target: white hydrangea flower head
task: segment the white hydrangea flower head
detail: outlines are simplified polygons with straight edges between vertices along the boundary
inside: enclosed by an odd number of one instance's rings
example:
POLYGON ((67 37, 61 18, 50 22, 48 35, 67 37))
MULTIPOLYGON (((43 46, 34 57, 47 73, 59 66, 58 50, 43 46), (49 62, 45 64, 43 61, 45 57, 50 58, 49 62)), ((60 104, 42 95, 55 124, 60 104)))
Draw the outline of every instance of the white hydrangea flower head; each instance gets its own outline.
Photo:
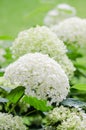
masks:
POLYGON ((76 14, 76 9, 68 4, 64 3, 60 4, 59 4, 55 7, 60 11, 62 12, 59 12, 67 16, 72 17, 70 16, 75 16, 76 14))
POLYGON ((14 116, 13 118, 13 115, 6 113, 1 113, 0 111, 0 130, 27 130, 24 124, 23 123, 22 118, 18 116, 14 116))
POLYGON ((17 38, 15 39, 11 48, 13 56, 15 57, 13 58, 18 58, 23 55, 27 53, 41 52, 42 53, 46 54, 46 53, 50 55, 52 57, 54 57, 58 55, 64 55, 67 51, 66 47, 62 41, 57 38, 56 34, 51 31, 48 27, 44 26, 35 26, 37 27, 33 27, 27 30, 25 30, 19 33, 17 38))
POLYGON ((8 80, 10 80, 11 83, 17 85, 25 86, 26 88, 26 94, 33 96, 34 96, 40 99, 44 99, 48 101, 49 104, 55 103, 58 104, 64 99, 65 99, 68 94, 69 90, 69 84, 68 79, 62 68, 60 66, 56 61, 46 55, 39 53, 28 53, 21 57, 16 61, 8 66, 6 69, 4 77, 8 80))
POLYGON ((55 127, 57 127, 56 130, 86 130, 86 115, 83 111, 79 110, 76 108, 69 108, 62 106, 58 107, 57 107, 53 109, 53 110, 49 112, 47 116, 47 120, 49 124, 49 125, 53 126, 52 125, 54 126, 55 123, 61 122, 62 123, 58 124, 59 125, 55 127))
POLYGON ((71 17, 76 16, 76 9, 73 7, 67 4, 63 3, 62 4, 58 4, 55 8, 49 11, 46 15, 44 19, 44 24, 48 26, 52 26, 57 24, 67 18, 71 17))
POLYGON ((86 34, 85 36, 86 32, 86 21, 83 19, 76 17, 71 17, 73 18, 69 18, 63 21, 57 25, 56 25, 52 27, 51 28, 52 31, 55 32, 58 37, 62 40, 63 40, 64 43, 68 44, 72 44, 73 43, 79 45, 77 46, 82 46, 86 44, 86 34))
POLYGON ((61 65, 66 73, 69 77, 70 78, 73 74, 74 70, 75 70, 73 65, 71 61, 70 60, 65 60, 64 62, 63 57, 64 56, 65 56, 67 51, 66 47, 62 41, 57 38, 56 34, 51 31, 48 27, 42 26, 38 26, 34 28, 31 28, 22 32, 20 32, 18 36, 15 40, 11 48, 13 56, 16 58, 17 58, 27 53, 31 53, 40 52, 44 54, 48 54, 48 55, 59 63, 62 63, 59 65, 61 65), (65 67, 64 65, 66 65, 66 69, 65 67), (67 61, 67 63, 65 62, 67 61), (69 61, 69 64, 68 62, 69 61))

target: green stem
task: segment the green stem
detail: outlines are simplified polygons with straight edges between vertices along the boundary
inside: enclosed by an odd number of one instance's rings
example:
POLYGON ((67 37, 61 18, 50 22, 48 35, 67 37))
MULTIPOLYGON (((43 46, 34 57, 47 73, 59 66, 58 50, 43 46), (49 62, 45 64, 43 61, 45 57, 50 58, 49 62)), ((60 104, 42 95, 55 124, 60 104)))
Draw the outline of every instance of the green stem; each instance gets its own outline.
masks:
POLYGON ((38 110, 34 110, 30 112, 29 112, 26 114, 24 115, 26 116, 31 114, 37 111, 38 110))

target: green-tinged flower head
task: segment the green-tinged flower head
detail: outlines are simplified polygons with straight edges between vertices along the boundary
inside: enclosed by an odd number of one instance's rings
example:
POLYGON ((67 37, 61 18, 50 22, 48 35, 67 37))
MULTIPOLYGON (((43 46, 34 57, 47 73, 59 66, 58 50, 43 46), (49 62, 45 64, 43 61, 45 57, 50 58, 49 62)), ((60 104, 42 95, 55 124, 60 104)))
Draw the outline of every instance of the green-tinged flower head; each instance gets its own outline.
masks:
POLYGON ((53 109, 53 110, 48 113, 47 117, 47 121, 48 125, 53 126, 57 127, 56 128, 56 130, 86 130, 86 114, 82 111, 81 111, 76 108, 69 108, 61 106, 59 107, 57 107, 53 109), (57 124, 57 126, 54 125, 57 124))
POLYGON ((48 101, 48 103, 52 104, 55 103, 58 105, 63 99, 65 99, 68 94, 69 90, 69 84, 68 79, 66 75, 63 70, 58 63, 47 55, 46 55, 39 53, 28 53, 18 59, 18 60, 11 64, 6 68, 4 77, 8 80, 10 80, 11 83, 17 85, 25 86, 26 88, 26 94, 33 96, 34 96, 40 99, 44 99, 48 101))
POLYGON ((60 57, 66 53, 67 51, 66 47, 62 41, 57 38, 56 34, 51 31, 48 27, 44 26, 35 26, 37 27, 33 27, 27 30, 25 30, 19 33, 17 38, 15 39, 11 48, 12 52, 14 58, 18 58, 23 55, 27 53, 41 52, 42 53, 47 54, 51 57, 58 57, 56 56, 60 57))
POLYGON ((64 43, 69 44, 77 44, 77 46, 81 46, 79 47, 84 46, 85 46, 86 42, 86 20, 76 17, 72 17, 74 18, 69 18, 63 21, 57 25, 56 25, 52 27, 51 28, 52 31, 56 33, 56 34, 64 43))
POLYGON ((47 54, 52 58, 57 61, 61 65, 65 72, 69 77, 70 78, 73 73, 75 69, 71 61, 70 61, 67 57, 65 61, 63 59, 64 55, 66 58, 66 53, 67 51, 66 47, 62 41, 57 38, 56 34, 51 31, 48 27, 42 26, 38 26, 34 28, 31 28, 22 32, 20 32, 18 36, 15 40, 13 44, 11 49, 13 54, 13 57, 17 58, 27 53, 31 53, 40 52, 44 54, 47 54))
POLYGON ((48 12, 46 15, 44 19, 44 24, 48 26, 52 26, 57 24, 67 18, 72 17, 76 15, 76 11, 75 8, 67 4, 63 3, 62 4, 58 4, 55 8, 49 11, 48 12))
POLYGON ((0 78, 0 86, 7 87, 9 87, 11 89, 15 88, 16 86, 10 83, 10 81, 8 81, 3 77, 5 76, 1 77, 0 78))
POLYGON ((27 130, 24 124, 23 123, 22 118, 18 116, 14 116, 13 118, 13 115, 6 113, 1 113, 0 111, 0 130, 27 130))

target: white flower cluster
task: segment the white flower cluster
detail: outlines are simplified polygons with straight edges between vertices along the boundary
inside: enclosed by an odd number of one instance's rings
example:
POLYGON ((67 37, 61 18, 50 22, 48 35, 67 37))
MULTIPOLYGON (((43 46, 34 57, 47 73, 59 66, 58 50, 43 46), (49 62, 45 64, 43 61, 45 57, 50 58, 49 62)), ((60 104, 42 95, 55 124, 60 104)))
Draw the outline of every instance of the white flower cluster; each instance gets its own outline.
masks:
POLYGON ((57 5, 54 9, 50 10, 46 15, 44 19, 44 24, 48 26, 52 26, 57 24, 63 20, 69 17, 72 17, 76 15, 76 11, 75 8, 67 4, 63 4, 65 3, 57 5))
POLYGON ((86 44, 86 20, 76 17, 72 17, 74 18, 69 18, 60 23, 59 24, 52 27, 51 28, 52 31, 55 32, 58 37, 63 41, 64 41, 64 43, 68 44, 72 44, 72 43, 76 44, 80 46, 82 46, 86 44))
POLYGON ((50 126, 51 124, 51 126, 57 123, 58 125, 56 126, 56 130, 86 130, 86 114, 82 111, 79 110, 75 108, 69 108, 61 106, 56 108, 55 108, 50 112, 49 112, 47 116, 47 120, 50 126))
POLYGON ((37 27, 33 27, 27 30, 25 30, 19 33, 17 38, 15 39, 11 48, 13 56, 15 57, 13 58, 17 58, 27 53, 41 52, 46 54, 46 53, 50 55, 50 57, 56 57, 58 55, 60 57, 59 55, 64 55, 67 51, 66 47, 62 41, 57 38, 56 34, 51 31, 48 27, 44 26, 35 26, 37 27))
POLYGON ((53 104, 51 103, 56 103, 57 104, 63 100, 64 99, 65 99, 68 94, 69 90, 69 84, 68 79, 66 75, 63 70, 58 63, 51 58, 50 58, 46 55, 39 53, 28 53, 30 54, 26 54, 18 59, 18 60, 8 66, 6 69, 4 77, 8 80, 10 80, 11 83, 17 85, 25 86, 26 88, 26 94, 33 96, 34 96, 40 99, 44 99, 48 100, 48 103, 53 104))
POLYGON ((0 130, 27 130, 24 124, 23 123, 22 119, 20 118, 22 117, 16 116, 13 117, 13 115, 5 113, 1 113, 0 111, 0 130))
POLYGON ((38 26, 34 28, 31 28, 22 32, 20 32, 18 36, 15 40, 11 48, 13 56, 16 58, 17 58, 27 53, 29 53, 40 52, 44 54, 48 54, 48 55, 59 63, 64 70, 68 76, 70 78, 71 78, 75 69, 71 61, 70 61, 66 55, 67 49, 66 51, 66 47, 62 41, 57 38, 56 34, 51 31, 48 27, 42 26, 38 26), (65 58, 66 56, 67 58, 65 58))

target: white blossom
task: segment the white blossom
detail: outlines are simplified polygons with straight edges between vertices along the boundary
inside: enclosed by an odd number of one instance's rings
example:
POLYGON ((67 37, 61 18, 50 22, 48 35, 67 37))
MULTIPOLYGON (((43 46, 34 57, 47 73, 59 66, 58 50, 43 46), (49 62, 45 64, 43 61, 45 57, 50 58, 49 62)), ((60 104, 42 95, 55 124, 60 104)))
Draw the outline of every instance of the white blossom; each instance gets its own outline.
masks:
POLYGON ((14 116, 13 118, 13 115, 6 113, 1 113, 0 111, 0 130, 26 130, 26 128, 23 123, 22 118, 18 116, 14 116))
POLYGON ((57 38, 56 34, 51 31, 48 27, 44 26, 35 26, 37 27, 33 27, 29 29, 23 31, 19 33, 17 38, 15 39, 11 48, 13 56, 16 58, 17 58, 23 55, 24 54, 29 53, 40 52, 46 54, 46 53, 50 55, 52 57, 54 57, 58 55, 60 58, 62 54, 63 56, 67 51, 66 47, 62 41, 57 38))
POLYGON ((72 63, 68 58, 64 58, 64 59, 63 61, 63 57, 67 57, 66 54, 67 50, 66 47, 62 41, 57 38, 56 34, 51 31, 48 27, 42 26, 38 26, 34 28, 31 28, 22 32, 20 32, 18 36, 15 40, 11 48, 13 56, 16 58, 17 58, 27 53, 31 53, 40 52, 44 54, 48 54, 49 56, 55 60, 61 65, 65 72, 68 76, 70 78, 71 78, 75 69, 72 63))
POLYGON ((76 109, 78 108, 70 108, 62 106, 58 107, 57 107, 53 109, 53 110, 48 113, 47 117, 47 121, 49 126, 53 126, 54 128, 54 124, 58 124, 56 127, 55 125, 56 129, 57 130, 86 130, 86 114, 81 110, 76 109))
POLYGON ((62 4, 58 4, 55 8, 49 11, 48 12, 46 15, 44 19, 44 24, 48 26, 52 26, 57 24, 65 19, 69 17, 72 17, 76 15, 76 9, 73 7, 67 4, 63 3, 62 4))
POLYGON ((69 44, 77 44, 77 46, 84 46, 86 43, 86 20, 76 17, 72 17, 74 18, 69 18, 63 21, 57 25, 56 25, 52 27, 51 28, 52 31, 55 32, 58 37, 62 40, 63 40, 64 43, 69 44))
POLYGON ((37 97, 37 98, 42 99, 47 99, 50 104, 54 103, 58 104, 60 102, 64 99, 65 99, 68 94, 69 90, 69 84, 68 79, 66 75, 63 70, 58 63, 51 58, 46 55, 39 53, 28 53, 30 54, 26 54, 18 59, 18 60, 8 66, 6 69, 4 77, 8 80, 10 80, 11 84, 20 85, 25 86, 26 88, 26 94, 37 97))

